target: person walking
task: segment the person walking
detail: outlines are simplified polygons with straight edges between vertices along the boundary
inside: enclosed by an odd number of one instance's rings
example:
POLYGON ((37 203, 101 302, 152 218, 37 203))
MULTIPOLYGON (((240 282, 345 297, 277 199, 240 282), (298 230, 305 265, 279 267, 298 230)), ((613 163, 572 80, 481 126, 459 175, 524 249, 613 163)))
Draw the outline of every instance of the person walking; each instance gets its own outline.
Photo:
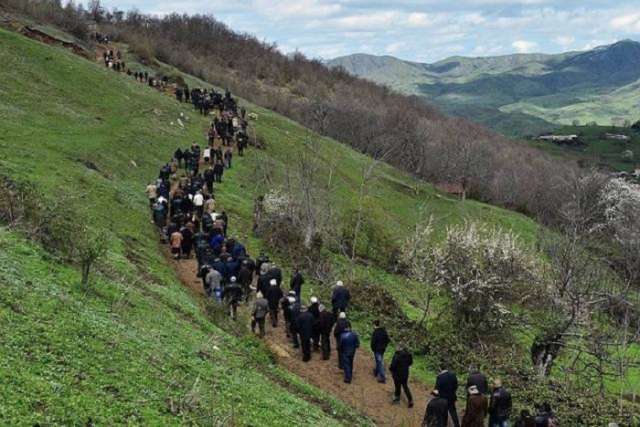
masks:
POLYGON ((280 287, 277 286, 277 282, 274 280, 272 280, 265 296, 269 304, 269 312, 271 320, 271 324, 273 328, 276 328, 278 324, 278 306, 280 302, 283 297, 283 293, 280 287))
POLYGON ((471 385, 467 391, 468 395, 465 412, 462 421, 462 427, 484 427, 484 421, 487 415, 488 405, 486 396, 481 393, 476 385, 471 385))
POLYGON ((314 318, 313 314, 303 305, 300 309, 300 313, 296 320, 296 329, 300 337, 300 344, 302 348, 303 362, 308 362, 311 358, 311 341, 313 332, 314 318))
POLYGON ((304 283, 304 278, 297 268, 296 268, 290 282, 290 289, 295 292, 296 298, 296 299, 300 300, 302 286, 304 283))
POLYGON ((432 398, 428 403, 422 423, 422 427, 447 427, 448 423, 448 401, 440 395, 439 390, 435 389, 431 392, 432 398))
POLYGON ((493 391, 492 391, 489 409, 489 427, 508 427, 508 422, 512 407, 512 401, 510 393, 504 388, 500 379, 495 379, 493 382, 493 391))
POLYGON ((233 320, 237 320, 237 308, 239 303, 242 299, 242 289, 238 283, 236 277, 232 276, 229 283, 224 290, 224 296, 230 310, 230 315, 233 320))
POLYGON ((179 259, 181 255, 181 252, 183 237, 179 230, 177 230, 172 233, 170 237, 170 241, 171 251, 175 260, 179 259))
POLYGON ((210 268, 208 272, 205 277, 205 282, 206 286, 205 289, 209 297, 214 296, 218 299, 218 296, 221 295, 221 291, 222 275, 219 271, 214 268, 210 268))
POLYGON ((386 383, 384 363, 384 354, 389 343, 390 343, 390 339, 386 330, 384 327, 380 326, 380 322, 377 318, 374 322, 375 328, 372 334, 371 341, 371 351, 373 352, 375 361, 375 367, 373 373, 379 383, 386 383))
POLYGON ((408 401, 408 407, 413 408, 413 397, 408 385, 409 375, 409 371, 413 361, 412 355, 403 344, 395 353, 389 368, 391 372, 395 387, 393 403, 400 403, 401 391, 403 389, 408 401))
POLYGON ((331 348, 330 338, 331 332, 336 320, 332 312, 327 310, 324 305, 320 304, 319 308, 319 312, 318 327, 320 334, 320 338, 322 357, 323 360, 329 360, 330 356, 331 348))
POLYGON ((342 334, 346 329, 351 327, 350 323, 346 317, 346 313, 341 312, 338 316, 334 329, 334 338, 336 342, 336 347, 338 359, 338 368, 342 370, 343 368, 343 362, 341 346, 340 339, 342 334))
POLYGON ((337 316, 341 312, 346 312, 351 297, 348 289, 344 285, 343 281, 337 281, 336 285, 334 288, 331 301, 332 301, 333 313, 337 316))
POLYGON ((264 338, 265 334, 265 319, 268 312, 268 301, 263 297, 262 293, 258 292, 256 296, 252 313, 252 318, 251 327, 252 333, 255 333, 255 328, 257 324, 259 330, 259 334, 260 338, 264 338))
POLYGON ((340 336, 340 347, 342 355, 342 363, 344 374, 344 382, 348 384, 352 383, 353 371, 353 365, 356 352, 360 344, 358 334, 351 330, 351 326, 347 326, 340 336))
POLYGON ((313 296, 310 299, 309 312, 313 315, 314 319, 312 335, 313 351, 320 351, 320 342, 319 319, 320 314, 319 307, 319 302, 317 297, 313 296))
POLYGON ((441 397, 447 400, 448 404, 448 411, 453 423, 454 427, 460 427, 456 406, 457 396, 458 380, 456 375, 445 368, 436 378, 436 388, 439 392, 441 397))
POLYGON ((476 386, 480 394, 487 395, 489 392, 488 382, 486 376, 480 372, 480 370, 475 366, 471 366, 469 372, 469 376, 467 380, 466 386, 467 392, 472 386, 476 386))

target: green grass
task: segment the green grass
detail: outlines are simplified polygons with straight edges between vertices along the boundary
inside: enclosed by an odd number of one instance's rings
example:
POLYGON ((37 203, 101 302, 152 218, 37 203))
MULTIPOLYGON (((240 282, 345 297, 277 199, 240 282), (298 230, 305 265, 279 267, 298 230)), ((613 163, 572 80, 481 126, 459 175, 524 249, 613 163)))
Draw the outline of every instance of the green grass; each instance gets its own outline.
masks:
POLYGON ((240 425, 312 424, 367 424, 367 420, 336 400, 276 367, 264 347, 251 338, 238 338, 222 331, 205 315, 198 300, 182 287, 158 250, 157 235, 150 223, 142 188, 178 145, 185 145, 201 137, 204 121, 167 97, 60 49, 52 48, 5 31, 0 31, 0 60, 5 64, 0 73, 0 171, 15 181, 34 183, 49 199, 66 193, 85 204, 88 214, 77 219, 112 231, 108 255, 98 266, 90 292, 80 290, 78 269, 65 265, 15 232, 0 228, 0 322, 2 333, 0 374, 2 378, 0 418, 10 425, 41 424, 77 425, 92 419, 97 424, 177 425, 187 423, 203 424, 235 422, 240 425), (188 115, 186 130, 174 124, 181 111, 188 115))
POLYGON ((561 135, 572 134, 578 135, 586 144, 585 146, 573 147, 562 146, 547 142, 537 141, 530 142, 530 144, 559 157, 577 161, 584 167, 603 167, 611 170, 633 172, 640 161, 640 134, 630 129, 615 128, 610 126, 563 126, 554 133, 561 135), (632 137, 628 142, 606 139, 605 133, 622 134, 632 137), (634 154, 634 160, 623 159, 623 153, 627 150, 631 150, 634 154))

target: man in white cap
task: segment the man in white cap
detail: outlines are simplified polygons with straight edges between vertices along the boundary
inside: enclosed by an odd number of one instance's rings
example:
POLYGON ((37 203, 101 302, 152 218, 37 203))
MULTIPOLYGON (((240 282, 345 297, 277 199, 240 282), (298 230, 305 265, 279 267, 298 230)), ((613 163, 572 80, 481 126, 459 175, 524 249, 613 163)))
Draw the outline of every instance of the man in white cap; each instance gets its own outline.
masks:
POLYGON ((256 324, 258 325, 260 338, 263 338, 265 334, 265 319, 268 312, 268 302, 263 296, 261 292, 258 292, 256 296, 256 300, 254 303, 254 307, 252 313, 251 331, 255 333, 256 324))
POLYGON ((331 301, 332 301, 333 313, 337 316, 339 312, 346 312, 348 307, 351 296, 349 291, 344 285, 343 281, 337 281, 336 285, 334 288, 331 301))
POLYGON ((287 338, 291 338, 291 313, 290 308, 291 304, 296 303, 295 294, 293 291, 290 291, 289 294, 284 296, 281 300, 280 304, 283 314, 283 318, 285 322, 285 330, 287 338))
POLYGON ((314 316, 314 322, 312 334, 313 348, 314 351, 319 351, 320 347, 320 342, 319 319, 320 315, 318 298, 313 295, 310 299, 309 312, 314 316))
POLYGON ((276 279, 272 279, 270 282, 270 285, 266 292, 265 296, 269 304, 269 310, 271 321, 272 327, 276 329, 278 322, 278 305, 283 297, 283 293, 280 287, 279 287, 276 279))
POLYGON ((320 333, 320 337, 322 353, 322 360, 329 360, 330 356, 331 347, 330 340, 330 335, 336 320, 332 312, 325 309, 324 305, 321 304, 319 307, 320 316, 319 314, 318 328, 320 333))
POLYGON ((232 276, 229 283, 225 286, 224 291, 224 297, 228 304, 230 309, 230 314, 233 320, 237 320, 237 308, 239 303, 242 299, 242 289, 238 283, 236 277, 232 276))
POLYGON ((336 322, 333 334, 334 334, 334 338, 336 342, 336 346, 338 358, 338 365, 339 369, 343 369, 342 361, 343 361, 341 348, 340 343, 340 339, 341 335, 345 330, 351 326, 350 322, 347 320, 345 312, 341 312, 338 316, 337 322, 336 322))
POLYGON ((300 313, 296 320, 296 328, 297 332, 300 336, 300 344, 302 348, 303 358, 303 362, 308 362, 311 358, 311 340, 313 332, 314 318, 307 308, 303 306, 300 310, 300 313))

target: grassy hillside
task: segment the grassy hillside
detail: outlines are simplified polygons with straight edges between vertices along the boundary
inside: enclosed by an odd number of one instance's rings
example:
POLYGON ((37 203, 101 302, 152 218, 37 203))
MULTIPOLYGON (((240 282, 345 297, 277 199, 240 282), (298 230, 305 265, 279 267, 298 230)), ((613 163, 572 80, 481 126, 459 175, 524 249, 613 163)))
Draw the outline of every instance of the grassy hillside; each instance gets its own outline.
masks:
POLYGON ((98 424, 130 423, 152 425, 229 423, 258 425, 312 422, 331 425, 368 423, 361 416, 275 367, 268 353, 251 339, 239 339, 224 332, 205 315, 198 302, 180 285, 158 249, 156 233, 149 222, 141 186, 156 173, 158 165, 171 155, 176 145, 200 138, 204 123, 195 115, 188 114, 191 124, 184 130, 170 123, 185 110, 166 97, 59 49, 51 48, 0 30, 0 60, 8 66, 2 68, 0 88, 0 171, 14 181, 34 183, 50 199, 66 194, 81 198, 89 213, 77 219, 111 231, 109 255, 100 265, 91 292, 80 290, 78 270, 62 263, 14 231, 0 229, 0 267, 3 279, 0 295, 2 379, 0 416, 7 424, 85 424, 89 419, 98 424), (273 412, 283 415, 274 421, 273 412))
MULTIPOLYGON (((0 29, 0 169, 4 178, 35 185, 48 202, 63 196, 78 208, 78 220, 110 232, 108 256, 99 264, 91 291, 80 290, 78 269, 61 262, 16 231, 0 228, 0 268, 4 281, 0 291, 2 401, 0 416, 10 424, 81 424, 90 420, 102 424, 127 423, 154 425, 222 422, 244 425, 367 424, 367 419, 277 367, 264 347, 251 338, 226 333, 207 316, 199 301, 181 286, 159 250, 156 233, 149 220, 143 188, 176 148, 201 140, 207 122, 187 107, 128 78, 65 52, 0 29), (176 124, 181 112, 186 114, 185 129, 176 124)), ((528 241, 533 241, 537 225, 523 216, 475 202, 460 202, 437 193, 433 188, 382 164, 368 183, 370 203, 377 209, 388 232, 400 240, 411 230, 421 210, 434 216, 441 236, 446 225, 473 219, 515 230, 528 241)), ((286 167, 305 147, 310 132, 272 112, 248 106, 260 115, 255 131, 268 142, 266 151, 252 151, 229 171, 217 196, 231 217, 231 232, 249 243, 254 254, 263 244, 249 235, 253 196, 265 189, 257 185, 254 171, 260 163, 272 169, 273 186, 281 185, 286 167)), ((356 207, 363 171, 371 160, 330 139, 320 139, 321 176, 335 178, 331 201, 341 213, 356 207)), ((355 275, 388 287, 409 312, 411 305, 406 297, 410 284, 373 266, 358 266, 355 275)))

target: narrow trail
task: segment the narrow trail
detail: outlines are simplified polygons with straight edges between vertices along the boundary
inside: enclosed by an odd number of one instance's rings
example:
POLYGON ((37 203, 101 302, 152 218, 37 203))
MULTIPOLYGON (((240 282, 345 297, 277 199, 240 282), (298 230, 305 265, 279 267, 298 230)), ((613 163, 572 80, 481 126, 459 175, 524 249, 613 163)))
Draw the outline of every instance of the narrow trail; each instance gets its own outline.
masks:
MULTIPOLYGON (((267 318, 265 342, 274 354, 281 365, 313 385, 329 393, 352 406, 371 418, 380 426, 420 426, 429 396, 429 391, 423 384, 412 381, 410 386, 414 399, 415 408, 408 408, 404 395, 400 404, 392 404, 394 385, 387 371, 388 379, 387 384, 380 384, 372 374, 375 365, 372 352, 362 346, 355 355, 353 383, 344 384, 342 373, 337 366, 337 359, 333 339, 331 359, 327 361, 321 360, 320 352, 313 352, 311 361, 303 363, 300 350, 293 348, 285 334, 284 325, 281 320, 277 328, 272 328, 267 318)), ((165 248, 165 253, 183 284, 201 298, 206 298, 202 285, 202 280, 196 277, 197 263, 193 258, 177 261, 171 259, 169 251, 165 248)), ((241 306, 240 310, 248 310, 249 306, 241 306)))
MULTIPOLYGON (((272 328, 267 318, 265 342, 276 357, 280 365, 312 384, 355 408, 372 419, 379 426, 407 427, 420 426, 429 397, 429 390, 421 383, 411 381, 410 386, 414 399, 414 408, 408 408, 406 399, 403 394, 401 404, 392 404, 394 386, 389 371, 386 384, 380 384, 372 374, 375 364, 372 352, 364 346, 357 351, 354 366, 353 380, 351 384, 344 384, 342 371, 337 367, 337 354, 332 336, 332 346, 331 359, 327 361, 321 360, 320 352, 314 352, 311 361, 303 363, 300 349, 294 349, 286 336, 282 319, 277 328, 272 328)), ((201 279, 197 277, 197 262, 194 258, 177 260, 173 259, 167 246, 163 245, 162 249, 168 262, 173 267, 182 283, 199 298, 206 298, 201 279)), ((96 61, 100 63, 104 50, 117 48, 110 45, 100 45, 96 51, 96 61)), ((240 310, 249 310, 251 306, 241 305, 240 310)))

